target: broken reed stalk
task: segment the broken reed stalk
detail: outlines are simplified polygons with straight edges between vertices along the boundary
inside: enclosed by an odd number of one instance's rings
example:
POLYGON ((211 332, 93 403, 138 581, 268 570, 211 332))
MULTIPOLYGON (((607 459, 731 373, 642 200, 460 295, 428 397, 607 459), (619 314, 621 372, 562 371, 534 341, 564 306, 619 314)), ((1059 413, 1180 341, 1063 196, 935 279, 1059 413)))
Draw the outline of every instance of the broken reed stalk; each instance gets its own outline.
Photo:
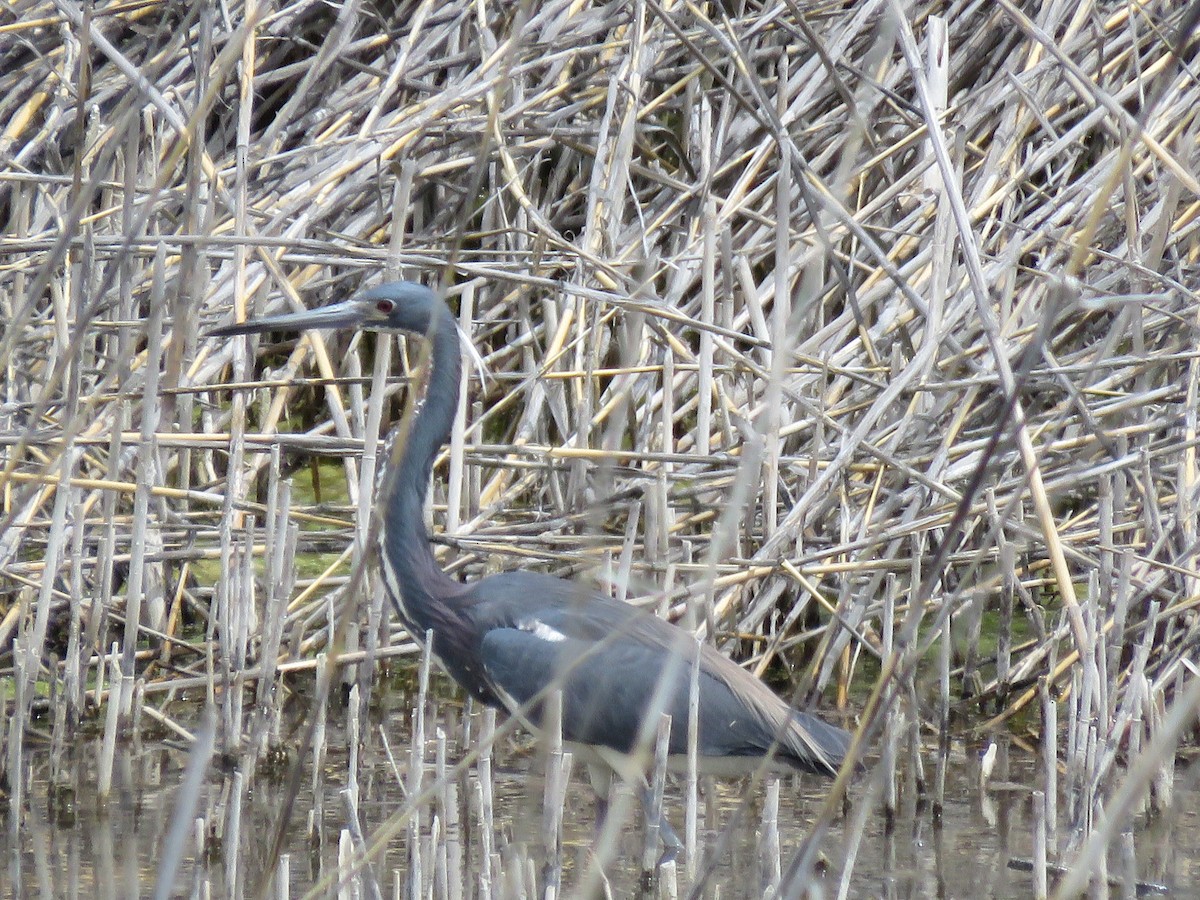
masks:
MULTIPOLYGON (((414 650, 385 614, 380 590, 338 594, 366 545, 373 447, 405 370, 378 340, 371 364, 316 335, 287 346, 203 340, 205 323, 285 303, 320 303, 386 271, 442 281, 488 363, 490 379, 472 382, 434 493, 442 556, 464 578, 521 565, 588 577, 608 558, 619 593, 697 624, 726 651, 843 698, 869 685, 920 559, 939 541, 955 540, 939 590, 917 614, 948 612, 936 656, 938 718, 997 727, 1037 702, 1050 855, 1061 829, 1054 765, 1064 759, 1068 824, 1087 823, 1127 774, 1120 750, 1156 746, 1165 710, 1188 692, 1196 638, 1186 623, 1198 596, 1195 439, 1200 367, 1187 337, 1198 316, 1182 272, 1192 252, 1197 87, 1180 73, 1165 35, 1190 33, 1191 13, 1176 6, 1101 9, 1087 28, 1060 9, 1034 23, 1012 4, 940 9, 895 1, 880 19, 852 7, 810 21, 782 2, 718 20, 709 7, 642 4, 613 22, 552 4, 523 17, 482 21, 460 2, 385 25, 317 4, 283 4, 270 19, 235 1, 221 18, 199 3, 152 27, 144 9, 111 8, 95 16, 37 0, 23 10, 0 83, 7 175, 1 182, 0 355, 0 676, 15 677, 4 764, 21 792, 31 711, 43 694, 67 698, 56 746, 106 701, 121 713, 105 725, 108 790, 116 733, 136 707, 182 737, 196 724, 156 699, 203 685, 220 708, 228 750, 261 726, 243 703, 273 695, 277 723, 289 678, 332 644, 337 620, 366 627, 354 680, 365 706, 376 660, 414 650), (1007 355, 1043 327, 1019 394, 1023 416, 986 461, 986 490, 966 508, 959 535, 944 534, 1013 385, 1007 355), (293 455, 320 448, 336 458, 295 476, 291 525, 280 491, 293 455), (999 611, 994 654, 983 653, 975 607, 999 611), (288 585, 295 561, 319 561, 322 575, 288 585), (255 577, 264 561, 263 620, 255 622, 255 577), (748 515, 722 515, 738 486, 748 515), (122 675, 108 671, 113 642, 121 649, 122 675), (763 460, 745 465, 757 429, 763 460), (253 501, 265 469, 267 510, 253 501), (357 393, 373 374, 365 417, 357 393), (282 36, 320 34, 313 48, 282 36), (965 647, 950 626, 967 620, 965 647)), ((898 689, 907 718, 885 728, 885 808, 897 808, 895 764, 907 756, 921 780, 920 684, 898 689)), ((1170 804, 1173 771, 1165 760, 1133 809, 1170 804)), ((685 834, 693 865, 696 803, 689 798, 685 834)))
MULTIPOLYGON (((415 704, 412 709, 412 731, 407 784, 407 792, 410 797, 421 794, 424 782, 425 766, 427 701, 432 660, 433 632, 429 631, 423 637, 422 653, 418 676, 418 689, 415 704)), ((410 896, 419 896, 423 895, 423 861, 421 853, 423 812, 419 807, 410 819, 408 832, 410 896)))
POLYGON ((494 802, 492 768, 494 738, 496 726, 495 710, 487 706, 481 713, 481 725, 477 739, 480 747, 477 765, 477 777, 473 782, 476 791, 477 811, 476 831, 479 839, 478 843, 480 855, 479 881, 481 894, 490 897, 495 886, 494 843, 494 802))
POLYGON ((275 882, 274 881, 276 896, 280 900, 290 900, 291 896, 291 877, 290 854, 285 853, 280 856, 276 869, 275 882))
POLYGON ((1031 795, 1034 821, 1033 856, 1034 896, 1036 900, 1045 900, 1048 896, 1047 862, 1049 857, 1048 843, 1049 837, 1047 818, 1047 796, 1045 792, 1035 789, 1031 795))
POLYGON ((241 893, 241 879, 243 875, 241 867, 242 827, 243 821, 242 812, 246 775, 241 771, 234 771, 227 784, 228 801, 222 834, 222 851, 224 859, 224 869, 225 883, 233 894, 241 893))
POLYGON ((759 848, 760 886, 764 897, 774 895, 778 890, 781 878, 781 847, 779 827, 780 779, 774 776, 768 776, 765 781, 765 799, 763 807, 759 848))
POLYGON ((698 866, 698 848, 697 839, 699 820, 699 744, 699 699, 700 655, 698 646, 690 669, 688 702, 686 779, 684 791, 685 817, 684 842, 685 864, 685 874, 689 882, 693 879, 698 866))
POLYGON ((562 888, 562 832, 564 808, 571 757, 571 753, 564 753, 562 733, 562 691, 556 690, 551 693, 545 704, 543 714, 543 734, 545 746, 545 775, 541 834, 544 856, 541 878, 547 900, 557 898, 562 888))
MULTIPOLYGON (((110 700, 106 707, 103 737, 97 783, 97 795, 102 801, 107 799, 111 791, 112 783, 112 772, 115 754, 121 703, 110 700)), ((109 658, 109 679, 112 692, 117 692, 117 698, 123 689, 118 646, 114 641, 109 658)))

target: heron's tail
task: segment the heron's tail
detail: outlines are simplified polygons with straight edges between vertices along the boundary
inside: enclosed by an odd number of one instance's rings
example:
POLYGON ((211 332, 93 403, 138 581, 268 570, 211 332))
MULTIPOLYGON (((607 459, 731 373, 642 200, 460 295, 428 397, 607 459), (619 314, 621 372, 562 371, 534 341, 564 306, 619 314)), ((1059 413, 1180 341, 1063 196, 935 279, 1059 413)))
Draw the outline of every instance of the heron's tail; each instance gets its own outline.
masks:
POLYGON ((850 746, 852 735, 845 729, 832 725, 813 715, 802 712, 794 712, 790 721, 790 728, 782 743, 781 754, 791 764, 802 770, 825 775, 835 775, 842 765, 850 746))

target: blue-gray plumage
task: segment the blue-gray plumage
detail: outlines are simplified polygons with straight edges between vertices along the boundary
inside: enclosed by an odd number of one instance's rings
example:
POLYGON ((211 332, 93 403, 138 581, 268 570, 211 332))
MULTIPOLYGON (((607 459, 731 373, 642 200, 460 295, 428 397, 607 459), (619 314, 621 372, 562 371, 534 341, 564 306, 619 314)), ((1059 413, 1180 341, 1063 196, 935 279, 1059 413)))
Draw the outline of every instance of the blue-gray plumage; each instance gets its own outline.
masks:
POLYGON ((703 770, 719 773, 751 770, 771 753, 773 767, 833 775, 842 764, 850 734, 809 714, 793 710, 752 675, 673 624, 573 582, 532 572, 508 572, 465 584, 451 578, 437 565, 425 531, 423 509, 435 455, 448 438, 458 401, 461 362, 456 323, 448 307, 430 289, 416 283, 396 282, 371 289, 349 300, 304 313, 275 316, 214 330, 214 336, 279 330, 352 327, 404 331, 429 339, 431 368, 424 400, 408 431, 396 442, 400 455, 382 484, 381 559, 387 592, 403 624, 419 642, 432 631, 434 655, 459 684, 482 702, 519 714, 537 727, 548 688, 562 689, 563 738, 584 752, 589 764, 604 764, 628 778, 642 779, 641 762, 632 758, 657 691, 660 710, 671 714, 670 755, 686 755, 689 679, 699 653, 698 750, 703 770))

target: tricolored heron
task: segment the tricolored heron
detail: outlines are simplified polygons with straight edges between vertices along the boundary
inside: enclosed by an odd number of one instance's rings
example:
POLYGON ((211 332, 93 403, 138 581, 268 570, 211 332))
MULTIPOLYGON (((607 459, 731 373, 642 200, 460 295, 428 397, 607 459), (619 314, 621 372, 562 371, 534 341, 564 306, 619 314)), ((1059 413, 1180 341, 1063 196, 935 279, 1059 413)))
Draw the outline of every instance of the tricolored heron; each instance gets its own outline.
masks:
MULTIPOLYGON (((644 764, 638 757, 649 716, 670 713, 670 768, 681 769, 686 759, 691 671, 698 661, 698 753, 701 771, 719 775, 752 771, 768 759, 774 769, 834 775, 843 761, 851 737, 846 731, 788 706, 757 678, 672 623, 571 581, 533 572, 511 571, 464 584, 451 578, 436 563, 424 525, 424 505, 435 456, 449 436, 459 396, 461 361, 457 325, 449 308, 432 290, 418 283, 395 281, 313 311, 267 317, 211 331, 211 335, 226 336, 280 330, 355 328, 407 332, 430 340, 430 364, 425 397, 402 443, 398 465, 382 482, 380 529, 381 566, 388 594, 401 622, 419 643, 432 632, 432 653, 459 684, 480 701, 520 716, 534 728, 541 722, 542 704, 551 689, 561 690, 563 739, 589 766, 598 793, 605 798, 608 779, 613 771, 645 791, 644 764)), ((670 853, 679 848, 678 839, 664 820, 662 833, 670 853)))

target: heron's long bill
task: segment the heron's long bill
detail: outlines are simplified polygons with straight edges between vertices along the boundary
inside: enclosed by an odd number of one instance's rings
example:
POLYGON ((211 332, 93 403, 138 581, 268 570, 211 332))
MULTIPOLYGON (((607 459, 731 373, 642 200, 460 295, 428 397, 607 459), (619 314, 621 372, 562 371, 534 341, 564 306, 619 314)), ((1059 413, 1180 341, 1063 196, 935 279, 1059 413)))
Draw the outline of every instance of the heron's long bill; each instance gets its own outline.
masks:
POLYGON ((302 312, 281 314, 248 320, 242 323, 210 329, 206 335, 210 337, 224 337, 272 331, 300 331, 312 329, 336 329, 363 325, 363 307, 352 299, 302 312))

